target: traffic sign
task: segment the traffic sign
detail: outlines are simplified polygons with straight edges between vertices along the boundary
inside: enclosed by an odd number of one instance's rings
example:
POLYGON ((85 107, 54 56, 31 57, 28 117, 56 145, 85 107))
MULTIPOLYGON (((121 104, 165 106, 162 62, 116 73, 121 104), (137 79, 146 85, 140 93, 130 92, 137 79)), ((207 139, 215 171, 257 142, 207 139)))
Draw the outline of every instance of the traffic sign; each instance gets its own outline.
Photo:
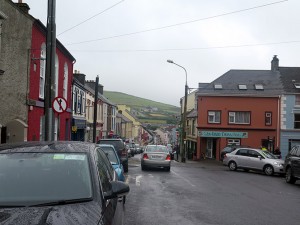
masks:
POLYGON ((52 108, 55 112, 60 113, 62 113, 66 111, 67 109, 67 103, 66 99, 65 99, 62 97, 56 97, 52 102, 52 108))

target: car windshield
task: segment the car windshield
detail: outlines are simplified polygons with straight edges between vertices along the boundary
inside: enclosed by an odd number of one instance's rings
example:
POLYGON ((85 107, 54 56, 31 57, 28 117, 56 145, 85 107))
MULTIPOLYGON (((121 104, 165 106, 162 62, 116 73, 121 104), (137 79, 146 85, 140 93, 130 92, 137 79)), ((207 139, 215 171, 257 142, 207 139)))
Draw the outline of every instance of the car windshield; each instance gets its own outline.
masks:
POLYGON ((108 146, 101 146, 101 149, 104 151, 108 158, 112 165, 113 164, 119 164, 119 161, 115 152, 113 148, 108 146))
POLYGON ((161 146, 157 145, 155 146, 147 146, 146 152, 163 152, 168 153, 168 151, 166 147, 167 146, 161 146))
POLYGON ((261 154, 266 158, 273 159, 277 159, 277 157, 271 153, 267 151, 262 151, 261 154))
POLYGON ((86 154, 72 153, 9 153, 7 154, 0 154, 0 206, 6 205, 7 206, 21 205, 26 206, 34 204, 40 204, 48 202, 87 199, 92 197, 92 190, 91 179, 88 161, 86 154))

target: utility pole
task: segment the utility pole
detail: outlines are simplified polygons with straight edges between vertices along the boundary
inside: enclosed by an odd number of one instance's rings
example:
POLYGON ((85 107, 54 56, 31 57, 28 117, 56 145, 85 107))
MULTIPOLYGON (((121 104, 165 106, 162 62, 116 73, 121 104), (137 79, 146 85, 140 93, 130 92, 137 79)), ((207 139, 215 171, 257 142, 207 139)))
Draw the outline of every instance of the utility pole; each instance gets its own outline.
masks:
POLYGON ((94 112, 93 127, 93 143, 96 143, 96 134, 97 116, 98 96, 98 90, 99 76, 96 77, 95 87, 95 91, 94 106, 94 112))
POLYGON ((45 109, 45 141, 53 141, 54 139, 55 120, 54 113, 52 109, 52 102, 54 98, 56 93, 55 80, 55 64, 56 42, 56 27, 55 16, 56 0, 48 0, 48 4, 47 27, 47 32, 46 43, 47 41, 46 50, 46 64, 45 87, 45 92, 44 96, 45 100, 44 111, 45 109))

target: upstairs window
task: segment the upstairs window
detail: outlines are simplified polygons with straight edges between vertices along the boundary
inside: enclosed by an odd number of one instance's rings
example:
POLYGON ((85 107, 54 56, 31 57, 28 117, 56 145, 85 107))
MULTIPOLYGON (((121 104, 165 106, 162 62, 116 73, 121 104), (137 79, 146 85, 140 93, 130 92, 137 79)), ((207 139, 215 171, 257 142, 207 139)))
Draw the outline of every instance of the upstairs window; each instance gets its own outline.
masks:
POLYGON ((238 86, 239 90, 247 90, 247 85, 243 84, 239 84, 238 86))
POLYGON ((250 124, 250 112, 229 112, 229 124, 250 124))
POLYGON ((272 125, 272 112, 265 112, 265 125, 268 126, 272 125))
POLYGON ((300 114, 294 114, 294 129, 300 129, 300 114))
POLYGON ((295 95, 295 105, 300 106, 300 95, 295 95))
POLYGON ((220 120, 220 116, 221 112, 219 111, 208 111, 208 123, 218 123, 222 122, 220 120))
POLYGON ((67 101, 68 86, 68 66, 66 62, 64 66, 64 70, 63 85, 63 96, 67 101))
POLYGON ((45 81, 46 65, 46 46, 44 42, 41 47, 40 60, 40 71, 39 88, 39 97, 40 99, 44 99, 45 85, 45 81))

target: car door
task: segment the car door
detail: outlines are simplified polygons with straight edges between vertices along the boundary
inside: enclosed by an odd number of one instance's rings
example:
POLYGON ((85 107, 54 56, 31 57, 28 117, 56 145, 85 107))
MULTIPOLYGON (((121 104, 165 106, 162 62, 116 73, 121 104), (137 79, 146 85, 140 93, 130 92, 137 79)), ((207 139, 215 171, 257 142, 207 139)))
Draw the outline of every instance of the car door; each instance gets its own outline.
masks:
POLYGON ((293 164, 295 176, 300 177, 300 146, 297 146, 298 149, 297 150, 295 153, 295 156, 293 158, 293 162, 292 162, 294 165, 293 164))
POLYGON ((264 165, 265 163, 264 159, 265 159, 260 153, 254 150, 248 150, 249 158, 249 168, 253 169, 254 170, 263 170, 264 165))
POLYGON ((96 157, 98 173, 99 173, 99 179, 101 187, 102 203, 103 201, 102 208, 102 217, 103 223, 104 225, 108 225, 123 224, 123 205, 122 200, 116 199, 118 198, 114 199, 105 200, 103 197, 105 192, 110 192, 112 188, 110 182, 114 180, 115 179, 114 170, 111 165, 103 151, 99 149, 97 149, 96 153, 97 157, 96 157))
POLYGON ((238 150, 237 151, 235 155, 235 160, 237 164, 238 168, 239 167, 247 168, 249 166, 248 164, 248 160, 249 156, 248 153, 248 149, 242 149, 242 148, 238 150))

